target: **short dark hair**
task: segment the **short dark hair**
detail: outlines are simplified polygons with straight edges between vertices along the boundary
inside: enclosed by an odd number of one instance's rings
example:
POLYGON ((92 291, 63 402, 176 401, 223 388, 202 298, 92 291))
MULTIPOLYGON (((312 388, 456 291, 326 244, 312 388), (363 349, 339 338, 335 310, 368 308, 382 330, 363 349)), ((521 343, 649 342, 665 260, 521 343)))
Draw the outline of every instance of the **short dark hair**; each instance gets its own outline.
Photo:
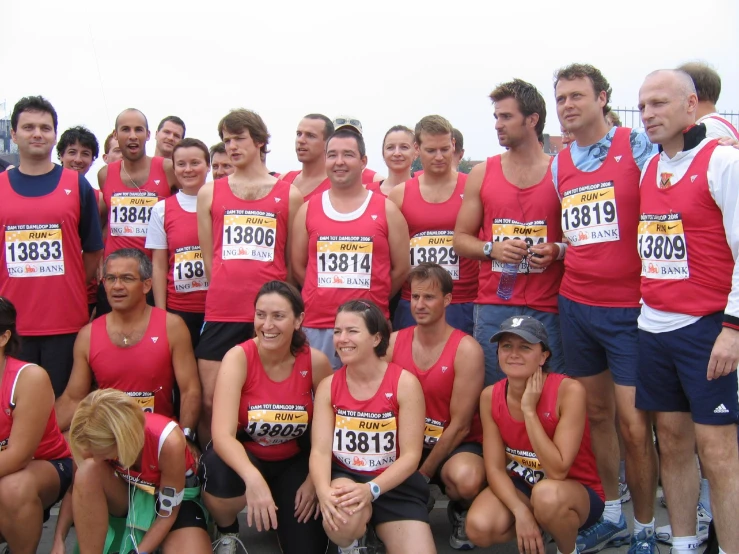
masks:
POLYGON ((225 144, 221 141, 211 146, 210 151, 209 149, 210 154, 211 164, 213 158, 216 153, 225 154, 226 154, 225 144))
POLYGON ((455 141, 455 153, 460 154, 464 149, 464 139, 462 133, 458 129, 454 128, 452 130, 452 135, 455 141))
POLYGON ((148 132, 149 129, 147 116, 146 118, 145 114, 140 110, 135 108, 127 108, 118 114, 115 121, 115 131, 117 131, 118 127, 118 122, 120 115, 121 115, 127 112, 137 112, 143 117, 145 124, 145 128, 148 132))
POLYGON ((107 271, 107 263, 116 259, 133 259, 137 261, 139 266, 139 276, 141 280, 152 279, 152 262, 141 249, 134 248, 123 248, 115 251, 106 257, 104 264, 104 271, 107 271))
POLYGON ((104 144, 104 154, 108 154, 110 152, 111 148, 111 143, 115 138, 115 132, 117 131, 113 130, 106 138, 104 144))
POLYGON ((708 101, 714 104, 718 102, 721 90, 721 79, 717 71, 707 64, 699 62, 691 62, 680 65, 677 69, 685 72, 691 77, 694 83, 697 95, 699 101, 708 101))
POLYGON ((439 265, 435 263, 423 262, 411 270, 408 275, 407 280, 409 287, 414 280, 421 281, 432 280, 438 285, 443 295, 451 294, 453 289, 453 281, 449 272, 439 265))
POLYGON ((327 141, 335 131, 333 123, 331 119, 326 116, 322 114, 312 113, 312 114, 305 115, 303 119, 322 120, 325 124, 323 135, 324 141, 327 141))
POLYGON ((185 148, 194 147, 199 149, 203 152, 204 158, 209 167, 211 163, 210 153, 208 148, 201 140, 194 138, 183 138, 174 148, 172 154, 172 160, 174 160, 174 155, 178 149, 185 148))
POLYGON ((14 132, 17 131, 18 121, 21 113, 26 112, 39 112, 51 114, 55 133, 58 131, 58 118, 57 113, 52 104, 42 96, 28 96, 21 98, 15 105, 11 117, 11 127, 14 132))
POLYGON ((604 117, 610 109, 609 104, 612 93, 612 88, 600 70, 589 64, 574 63, 560 69, 555 72, 554 88, 556 89, 557 83, 561 80, 574 80, 580 78, 587 78, 591 81, 596 97, 602 92, 606 92, 606 102, 603 108, 604 117))
POLYGON ((90 149, 92 153, 93 160, 97 159, 99 154, 99 145, 95 136, 90 130, 83 126, 77 126, 65 130, 60 137, 56 147, 57 153, 60 160, 67 148, 79 142, 82 147, 90 149))
POLYGON ((348 128, 341 128, 332 134, 326 142, 326 151, 328 151, 328 147, 331 140, 337 138, 352 138, 356 140, 357 145, 360 157, 366 157, 366 146, 363 137, 358 133, 348 128))
MULTIPOLYGON (((255 302, 255 306, 260 297, 267 294, 278 294, 289 302, 294 315, 297 318, 305 312, 305 306, 300 292, 292 285, 282 281, 274 280, 266 283, 261 287, 256 296, 255 302)), ((291 354, 294 356, 308 345, 307 338, 302 328, 300 328, 293 333, 290 345, 291 354)))
POLYGON ((453 137, 453 127, 449 121, 443 117, 438 115, 428 115, 430 116, 425 116, 416 124, 414 132, 415 141, 419 146, 421 143, 421 133, 436 136, 449 134, 452 139, 453 137))
POLYGON ((162 119, 159 124, 157 128, 157 132, 161 130, 166 122, 171 122, 182 127, 183 131, 183 138, 185 137, 186 127, 184 121, 177 116, 171 115, 162 119))
POLYGON ((370 300, 362 299, 347 301, 339 307, 337 313, 347 312, 359 314, 364 321, 370 335, 380 334, 380 343, 373 349, 378 358, 383 357, 387 352, 390 336, 390 327, 388 322, 383 313, 377 305, 370 300))
POLYGON ((538 114, 539 118, 535 130, 538 137, 541 137, 544 129, 546 118, 546 102, 536 87, 529 83, 520 79, 515 79, 512 81, 500 84, 493 90, 489 96, 493 102, 498 102, 508 98, 513 98, 517 101, 518 108, 525 118, 534 114, 538 114))
POLYGON ((12 302, 4 297, 0 296, 0 334, 4 333, 9 330, 12 335, 4 348, 4 354, 7 356, 17 357, 20 353, 21 347, 21 339, 16 330, 17 312, 12 302))
POLYGON ((406 126, 402 125, 395 125, 388 130, 385 135, 383 139, 383 148, 387 138, 391 133, 396 132, 403 132, 407 133, 411 136, 411 140, 415 142, 415 135, 413 131, 406 126))
POLYGON ((251 110, 240 108, 231 111, 221 119, 218 125, 218 133, 220 138, 223 139, 223 132, 225 130, 235 133, 241 133, 247 129, 252 140, 257 143, 262 143, 261 152, 267 154, 268 152, 267 147, 270 137, 267 127, 260 115, 251 110))

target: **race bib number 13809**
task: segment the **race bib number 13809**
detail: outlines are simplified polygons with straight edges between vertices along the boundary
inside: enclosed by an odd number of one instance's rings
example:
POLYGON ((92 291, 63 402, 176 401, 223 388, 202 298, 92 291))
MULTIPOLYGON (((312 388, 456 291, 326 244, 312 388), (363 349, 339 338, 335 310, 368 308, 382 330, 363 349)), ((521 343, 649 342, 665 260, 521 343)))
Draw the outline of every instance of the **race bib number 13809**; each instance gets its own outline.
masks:
POLYGON ((564 234, 572 246, 578 246, 619 240, 618 218, 616 205, 614 185, 612 181, 577 187, 564 193, 562 204, 562 228, 564 234))
POLYGON ((688 255, 682 220, 680 213, 658 215, 644 214, 640 216, 638 243, 639 253, 642 260, 642 276, 651 279, 664 279, 668 280, 687 279, 689 275, 688 255))

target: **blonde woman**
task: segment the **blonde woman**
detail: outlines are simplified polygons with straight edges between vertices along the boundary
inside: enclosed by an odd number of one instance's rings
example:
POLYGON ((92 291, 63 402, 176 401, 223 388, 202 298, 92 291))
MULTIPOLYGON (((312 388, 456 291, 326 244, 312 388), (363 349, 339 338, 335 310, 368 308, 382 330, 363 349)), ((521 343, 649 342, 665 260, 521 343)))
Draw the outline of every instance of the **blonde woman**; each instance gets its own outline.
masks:
POLYGON ((73 491, 74 519, 81 554, 95 554, 112 552, 148 554, 161 547, 164 554, 187 552, 195 554, 211 552, 205 512, 199 503, 200 488, 196 473, 196 463, 186 445, 185 436, 174 421, 162 415, 143 412, 135 400, 124 393, 113 389, 101 389, 90 394, 79 404, 70 428, 70 444, 78 467, 73 491))

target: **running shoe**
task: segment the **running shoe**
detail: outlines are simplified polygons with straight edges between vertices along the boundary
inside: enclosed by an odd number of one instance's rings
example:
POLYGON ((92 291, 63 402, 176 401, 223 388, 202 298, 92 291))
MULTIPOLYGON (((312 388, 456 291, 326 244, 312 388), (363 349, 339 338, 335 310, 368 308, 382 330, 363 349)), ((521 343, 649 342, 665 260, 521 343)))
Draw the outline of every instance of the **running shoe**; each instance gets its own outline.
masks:
MULTIPOLYGON (((702 544, 706 542, 708 538, 710 524, 712 519, 710 515, 699 505, 697 512, 697 531, 696 536, 698 540, 698 544, 702 544)), ((672 545, 673 537, 670 524, 656 528, 655 532, 656 538, 659 542, 672 545)))
POLYGON ((608 546, 621 546, 627 544, 630 540, 630 535, 623 514, 622 514, 618 523, 614 523, 602 518, 592 526, 579 534, 576 540, 576 546, 579 552, 583 554, 589 554, 597 552, 608 546))
POLYGON ((216 554, 236 554, 240 546, 246 554, 249 554, 245 546, 240 539, 238 533, 227 533, 223 534, 219 533, 217 539, 212 543, 213 553, 216 554))
POLYGON ((659 552, 657 545, 655 532, 650 528, 642 530, 637 536, 632 536, 628 554, 654 554, 659 552))
POLYGON ((631 501, 631 494, 628 485, 624 482, 619 482, 619 494, 621 504, 631 501))
POLYGON ((447 512, 448 518, 452 526, 452 531, 449 538, 449 543, 452 548, 456 550, 471 550, 476 547, 468 538, 465 530, 465 526, 467 514, 467 510, 461 510, 456 502, 449 501, 447 508, 447 512))

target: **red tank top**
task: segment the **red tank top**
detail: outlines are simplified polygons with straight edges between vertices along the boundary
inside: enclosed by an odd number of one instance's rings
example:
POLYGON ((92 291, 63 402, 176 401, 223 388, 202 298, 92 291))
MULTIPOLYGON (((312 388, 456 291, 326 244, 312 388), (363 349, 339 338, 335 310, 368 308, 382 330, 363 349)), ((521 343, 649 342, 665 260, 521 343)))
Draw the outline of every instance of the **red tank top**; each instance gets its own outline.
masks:
MULTIPOLYGON (((506 394, 508 382, 507 378, 493 385, 492 406, 492 416, 500 432, 505 448, 508 463, 507 468, 511 476, 519 477, 532 487, 546 475, 530 442, 524 421, 513 420, 508 408, 506 394)), ((604 501, 605 497, 591 445, 589 424, 586 420, 580 447, 566 478, 574 480, 592 489, 604 501)), ((563 380, 569 378, 564 375, 549 373, 546 377, 541 396, 537 405, 537 414, 548 437, 552 439, 559 421, 556 408, 559 388, 563 380)))
POLYGON ((137 401, 145 411, 157 413, 169 417, 173 417, 173 391, 175 377, 166 325, 167 312, 158 308, 152 307, 149 323, 141 341, 132 346, 124 348, 117 346, 110 340, 106 326, 108 314, 93 320, 90 335, 89 364, 99 388, 113 388, 126 393, 137 401))
MULTIPOLYGON (((409 226, 411 268, 425 262, 436 262, 449 272, 454 282, 452 303, 457 304, 473 302, 478 294, 478 261, 459 257, 453 247, 453 236, 457 215, 461 207, 467 175, 463 173, 458 173, 457 183, 453 192, 448 200, 438 203, 427 202, 421 194, 419 178, 415 177, 406 182, 401 211, 409 226)), ((411 298, 410 286, 405 282, 401 291, 401 296, 405 301, 411 298)))
POLYGON ((266 373, 260 359, 257 345, 252 339, 239 345, 245 352, 247 363, 247 377, 241 392, 241 399, 239 409, 239 426, 245 430, 249 438, 244 444, 246 450, 261 460, 270 461, 278 461, 290 458, 298 454, 301 450, 296 439, 306 434, 313 415, 313 391, 311 349, 306 346, 296 355, 293 370, 288 378, 280 382, 273 381, 266 373))
POLYGON ((642 262, 641 292, 645 304, 653 309, 695 316, 703 316, 725 310, 731 288, 734 260, 726 240, 722 213, 709 191, 707 174, 711 157, 719 142, 713 139, 696 154, 684 176, 670 187, 661 189, 657 185, 658 155, 651 160, 644 174, 641 189, 641 212, 638 243, 642 262))
MULTIPOLYGON (((413 359, 412 346, 416 325, 399 331, 396 337, 392 361, 415 375, 421 384, 426 402, 426 421, 424 435, 424 448, 431 448, 436 444, 451 421, 450 408, 455 376, 455 359, 460 342, 468 334, 455 329, 451 334, 438 360, 428 370, 422 370, 417 367, 413 359)), ((482 429, 478 409, 476 409, 469 432, 464 441, 482 443, 482 429)))
MULTIPOLYGON (((13 398, 18 378, 22 370, 30 364, 11 357, 6 357, 6 362, 0 385, 0 451, 7 449, 13 422, 13 412, 15 405, 13 398)), ((52 408, 41 440, 34 453, 33 459, 48 461, 71 457, 70 451, 57 423, 54 409, 52 408)))
POLYGON ((715 115, 710 115, 706 117, 709 118, 714 119, 722 123, 729 128, 729 129, 733 134, 735 139, 739 140, 739 133, 732 123, 722 117, 715 115))
POLYGON ((376 172, 372 170, 365 168, 362 173, 362 183, 366 185, 367 184, 372 183, 376 174, 376 172))
MULTIPOLYGON (((561 241, 560 202, 552 183, 551 166, 539 183, 527 188, 521 188, 507 181, 502 168, 501 155, 488 158, 480 193, 483 209, 483 219, 482 240, 496 242, 512 239, 522 239, 530 246, 561 241)), ((481 261, 479 268, 479 285, 476 303, 526 306, 541 311, 554 313, 558 311, 558 294, 564 268, 562 261, 555 261, 545 270, 530 268, 526 260, 521 263, 511 299, 506 301, 496 295, 504 264, 496 260, 490 261, 481 261)))
POLYGON ((616 130, 605 160, 599 168, 592 172, 582 172, 574 166, 569 148, 558 153, 558 191, 562 201, 562 229, 570 244, 565 259, 565 270, 559 293, 573 301, 588 305, 606 307, 638 307, 641 296, 639 286, 640 263, 638 253, 633 246, 637 240, 640 171, 634 160, 630 144, 631 129, 620 127, 616 130))
POLYGON ((20 336, 42 336, 75 333, 88 321, 86 285, 86 274, 81 254, 82 250, 79 228, 81 206, 78 172, 62 168, 60 181, 51 193, 40 197, 23 197, 12 189, 7 172, 0 173, 0 225, 2 229, 0 253, 0 295, 12 301, 18 311, 17 330, 20 336))
POLYGON ((182 209, 176 195, 165 199, 164 229, 167 237, 169 264, 169 270, 167 274, 167 308, 185 312, 204 313, 208 282, 205 276, 204 266, 198 237, 197 222, 197 214, 188 212, 182 209))
MULTIPOLYGON (((331 185, 330 180, 326 178, 313 190, 307 194, 303 198, 306 203, 310 198, 319 195, 325 191, 330 189, 331 185)), ((303 171, 297 170, 299 171, 290 171, 280 178, 282 180, 290 184, 294 184, 295 178, 303 171)))
POLYGON ((384 194, 381 189, 381 186, 384 181, 374 181, 370 183, 368 183, 364 186, 367 190, 387 198, 387 195, 384 194))
POLYGON ((373 397, 363 401, 356 400, 350 393, 346 380, 346 365, 334 373, 331 386, 331 401, 335 414, 335 426, 333 438, 333 459, 339 465, 349 470, 371 475, 379 475, 393 463, 400 454, 398 425, 399 417, 399 407, 397 399, 398 382, 403 369, 395 363, 389 363, 381 384, 373 397))
POLYGON ((265 197, 255 200, 245 200, 233 195, 227 177, 214 182, 211 212, 214 247, 211 281, 206 299, 205 320, 212 322, 253 322, 255 297, 263 284, 272 280, 285 280, 287 276, 286 250, 290 184, 279 180, 265 197))
MULTIPOLYGON (((131 484, 152 495, 158 491, 161 483, 161 470, 159 462, 159 458, 162 446, 174 428, 177 427, 177 423, 169 418, 159 414, 145 413, 144 444, 140 462, 140 470, 133 468, 125 469, 115 460, 108 461, 118 476, 131 484)), ((184 452, 186 473, 196 471, 196 464, 190 450, 186 447, 184 452)))
POLYGON ((363 206, 363 212, 356 219, 345 221, 336 221, 328 217, 324 210, 323 201, 328 199, 327 193, 310 201, 307 209, 306 224, 309 241, 308 261, 302 294, 306 307, 306 314, 303 324, 307 327, 328 329, 333 328, 338 307, 345 302, 353 299, 368 298, 377 304, 388 318, 389 312, 390 278, 391 262, 385 206, 386 198, 370 193, 367 202, 363 206))
POLYGON ((104 201, 108 209, 108 233, 105 246, 105 257, 117 250, 123 248, 136 248, 142 250, 151 258, 151 251, 145 248, 145 242, 152 208, 160 200, 171 196, 171 191, 163 165, 164 159, 160 157, 153 157, 151 161, 150 173, 145 183, 138 189, 126 186, 121 178, 122 160, 109 164, 106 178, 103 188, 104 201))
MULTIPOLYGON (((98 279, 94 278, 87 284, 87 300, 88 304, 95 304, 97 301, 98 286, 99 284, 98 279)), ((98 205, 102 194, 99 190, 91 187, 95 195, 96 201, 96 205, 98 205)))

